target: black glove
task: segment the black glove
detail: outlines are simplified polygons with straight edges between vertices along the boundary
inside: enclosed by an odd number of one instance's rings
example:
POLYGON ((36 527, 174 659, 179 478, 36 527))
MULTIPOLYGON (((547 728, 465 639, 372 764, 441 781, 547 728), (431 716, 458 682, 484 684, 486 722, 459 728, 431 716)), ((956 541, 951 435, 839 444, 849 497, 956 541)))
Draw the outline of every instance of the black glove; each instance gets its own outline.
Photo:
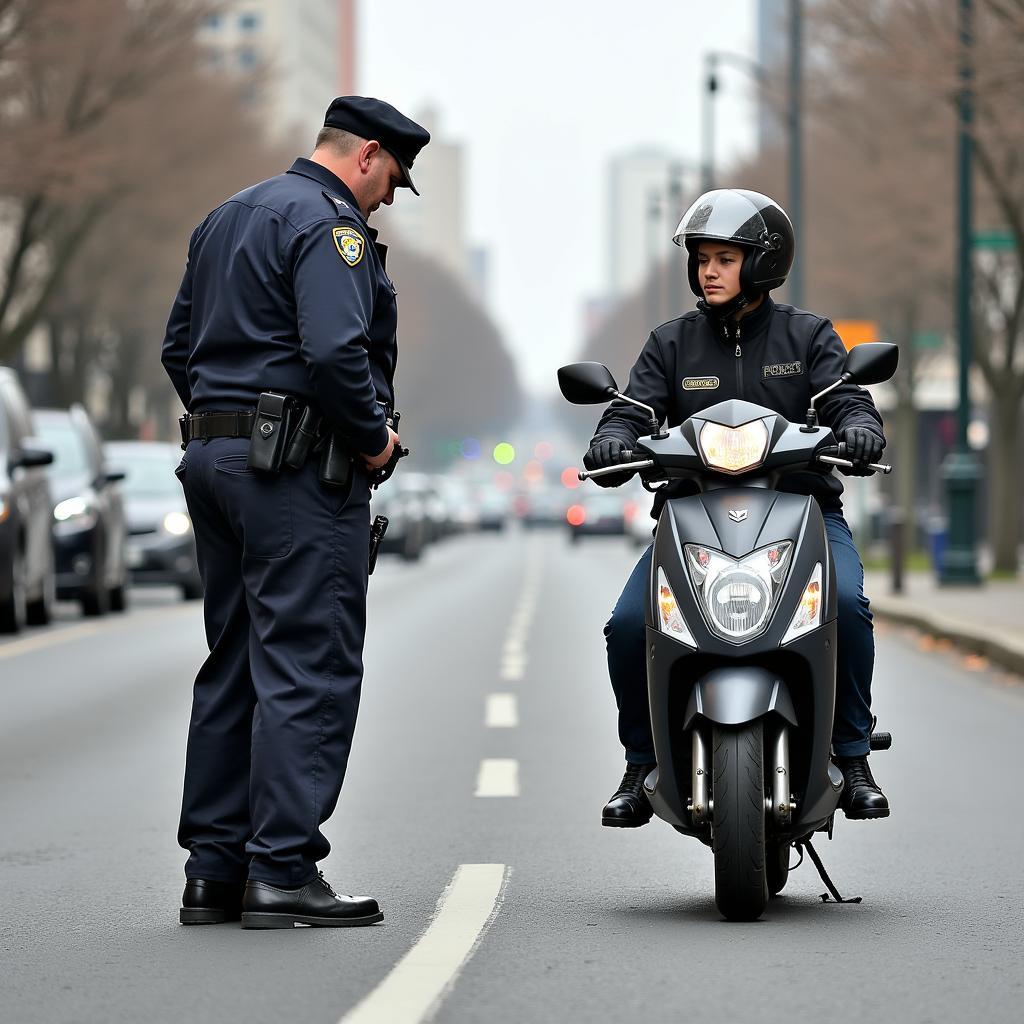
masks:
MULTIPOLYGON (((589 470, 602 469, 620 464, 625 458, 626 447, 622 441, 612 438, 598 438, 583 458, 585 468, 589 470)), ((611 487, 620 485, 628 478, 625 472, 621 474, 613 474, 592 478, 594 483, 604 487, 611 487)))
POLYGON ((846 446, 846 458, 854 463, 854 470, 846 471, 852 475, 869 475, 867 468, 869 464, 877 463, 882 454, 885 444, 884 439, 877 433, 869 429, 861 427, 855 427, 844 430, 843 439, 846 446))

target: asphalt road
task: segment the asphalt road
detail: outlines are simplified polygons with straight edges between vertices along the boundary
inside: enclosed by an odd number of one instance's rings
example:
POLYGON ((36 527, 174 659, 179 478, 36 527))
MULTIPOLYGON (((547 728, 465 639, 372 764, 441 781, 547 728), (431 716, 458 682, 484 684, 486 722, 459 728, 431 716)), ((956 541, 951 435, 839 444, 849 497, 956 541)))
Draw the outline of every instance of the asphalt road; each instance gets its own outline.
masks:
MULTIPOLYGON (((710 852, 657 821, 638 831, 601 829, 598 812, 622 771, 603 659, 602 625, 636 553, 620 540, 597 540, 571 548, 559 532, 467 537, 435 547, 415 566, 383 559, 372 584, 366 682, 348 781, 328 832, 334 847, 324 871, 338 889, 378 896, 387 920, 372 929, 244 932, 235 925, 184 928, 176 924, 183 856, 174 841, 192 676, 204 653, 199 608, 167 593, 137 593, 130 613, 82 625, 69 607, 56 627, 0 644, 0 1019, 7 1024, 43 1022, 338 1022, 385 979, 420 939, 460 865, 495 865, 505 883, 491 925, 436 1008, 436 1021, 457 1022, 752 1020, 1019 1021, 1024 1013, 1024 936, 1019 891, 1024 829, 1019 783, 1024 687, 948 652, 921 651, 911 634, 880 630, 874 705, 895 746, 872 761, 895 809, 887 822, 838 823, 834 842, 817 845, 840 889, 865 898, 858 906, 821 905, 823 885, 807 864, 757 924, 725 924, 714 909, 710 852)), ((366 1003, 360 1024, 397 1018, 366 1003)))

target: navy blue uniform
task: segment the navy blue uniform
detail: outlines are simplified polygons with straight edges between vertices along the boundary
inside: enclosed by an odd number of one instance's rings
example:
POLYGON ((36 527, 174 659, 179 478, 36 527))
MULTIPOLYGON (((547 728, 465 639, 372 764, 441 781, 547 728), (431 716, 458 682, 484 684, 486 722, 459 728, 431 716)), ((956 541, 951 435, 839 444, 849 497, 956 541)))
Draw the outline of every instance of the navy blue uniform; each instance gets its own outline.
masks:
MULTIPOLYGON (((230 881, 257 880, 286 887, 299 887, 316 876, 316 865, 330 850, 321 828, 334 809, 345 773, 361 690, 369 534, 369 485, 361 459, 344 490, 321 485, 314 462, 273 476, 246 469, 248 439, 191 440, 178 470, 193 522, 205 592, 205 622, 210 654, 196 678, 178 842, 189 851, 186 877, 230 881)), ((353 451, 377 455, 389 439, 381 403, 393 403, 397 313, 394 289, 385 271, 385 253, 343 182, 320 164, 299 158, 288 172, 245 190, 215 209, 191 236, 187 268, 169 319, 161 360, 189 412, 254 408, 261 391, 283 392, 311 402, 348 438, 353 451)))

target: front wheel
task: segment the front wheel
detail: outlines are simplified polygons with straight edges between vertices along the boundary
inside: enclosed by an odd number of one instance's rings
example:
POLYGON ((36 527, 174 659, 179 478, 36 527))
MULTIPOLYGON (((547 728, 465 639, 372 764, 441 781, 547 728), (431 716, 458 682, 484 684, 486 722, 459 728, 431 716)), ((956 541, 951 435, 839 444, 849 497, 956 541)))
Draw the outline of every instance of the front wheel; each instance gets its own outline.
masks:
POLYGON ((715 892, 717 908, 727 920, 752 921, 760 917, 766 907, 769 896, 766 866, 764 785, 763 778, 763 729, 761 721, 734 728, 715 726, 713 736, 712 832, 715 867, 715 892))

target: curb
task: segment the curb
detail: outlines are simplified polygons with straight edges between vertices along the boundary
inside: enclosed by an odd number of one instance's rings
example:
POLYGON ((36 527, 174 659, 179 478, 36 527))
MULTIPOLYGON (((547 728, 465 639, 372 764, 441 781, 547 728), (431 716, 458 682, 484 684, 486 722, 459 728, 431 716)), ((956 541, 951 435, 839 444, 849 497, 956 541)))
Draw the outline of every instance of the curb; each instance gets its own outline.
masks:
POLYGON ((908 607, 901 601, 883 598, 871 599, 871 612, 879 618, 896 624, 910 626, 939 638, 947 640, 970 652, 982 655, 991 662, 1020 676, 1024 676, 1024 641, 1009 638, 1004 633, 908 607))

